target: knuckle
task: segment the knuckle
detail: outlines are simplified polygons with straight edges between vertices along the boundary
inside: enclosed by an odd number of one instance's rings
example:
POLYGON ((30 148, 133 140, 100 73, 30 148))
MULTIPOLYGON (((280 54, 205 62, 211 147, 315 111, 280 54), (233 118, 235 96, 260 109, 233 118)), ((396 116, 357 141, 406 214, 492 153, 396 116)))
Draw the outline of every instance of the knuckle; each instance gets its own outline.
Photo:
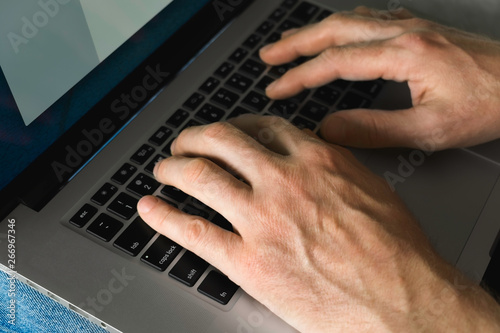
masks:
POLYGON ((204 176, 210 167, 210 163, 208 160, 201 158, 194 158, 187 162, 183 168, 182 173, 183 178, 188 182, 193 183, 198 183, 203 182, 204 176))
POLYGON ((186 222, 185 226, 184 235, 184 240, 188 248, 195 248, 201 245, 205 238, 205 235, 207 232, 208 227, 205 221, 198 218, 194 218, 186 222))
POLYGON ((402 48, 410 49, 419 54, 423 53, 427 53, 432 46, 431 40, 428 33, 421 31, 412 31, 402 35, 397 39, 399 43, 402 48))
POLYGON ((202 133, 204 139, 209 141, 214 142, 220 141, 228 136, 233 130, 233 126, 226 122, 217 122, 219 123, 214 123, 209 125, 205 127, 202 133))

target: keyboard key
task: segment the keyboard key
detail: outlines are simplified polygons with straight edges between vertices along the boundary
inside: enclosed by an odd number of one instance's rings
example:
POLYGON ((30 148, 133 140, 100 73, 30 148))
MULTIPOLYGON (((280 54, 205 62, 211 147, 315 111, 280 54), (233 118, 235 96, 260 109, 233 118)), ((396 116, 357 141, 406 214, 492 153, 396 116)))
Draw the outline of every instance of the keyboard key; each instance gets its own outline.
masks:
POLYGON ((370 107, 371 103, 371 101, 353 92, 348 92, 337 106, 338 111, 339 110, 343 110, 359 108, 366 108, 370 107))
POLYGON ((150 227, 138 216, 125 230, 116 240, 113 245, 123 251, 132 256, 137 256, 139 253, 152 238, 156 233, 156 231, 150 227))
POLYGON ((145 167, 145 171, 146 171, 151 174, 153 174, 154 168, 158 162, 159 162, 164 159, 165 159, 165 156, 161 155, 156 155, 154 159, 145 167))
POLYGON ((97 213, 98 209, 88 204, 86 204, 70 219, 70 223, 80 228, 81 228, 89 222, 96 213, 97 213))
POLYGON ((236 107, 232 113, 226 118, 228 119, 235 118, 241 115, 246 114, 253 113, 241 107, 236 107))
POLYGON ((210 265, 205 261, 191 252, 186 251, 179 261, 175 265, 169 273, 169 276, 181 282, 190 287, 194 286, 198 280, 204 272, 210 265))
POLYGON ((165 185, 161 191, 161 195, 162 194, 180 203, 184 202, 188 197, 188 195, 182 191, 172 186, 165 185))
POLYGON ((351 83, 351 81, 347 81, 342 79, 338 79, 328 84, 328 86, 335 88, 337 88, 341 90, 346 90, 349 86, 351 83))
POLYGON ((281 21, 286 14, 287 12, 286 10, 282 8, 278 8, 273 12, 269 18, 271 20, 277 22, 281 21))
POLYGON ((268 76, 265 76, 257 83, 256 88, 257 89, 263 92, 265 92, 266 89, 275 79, 268 76))
POLYGON ((256 34, 253 34, 247 38, 243 44, 245 46, 251 49, 255 48, 260 42, 262 39, 262 37, 256 34))
POLYGON ((338 100, 341 94, 338 90, 334 89, 331 88, 327 86, 323 86, 323 87, 317 89, 317 90, 314 95, 315 98, 328 105, 331 106, 338 100))
POLYGON ((160 196, 157 196, 158 198, 167 203, 167 204, 176 208, 179 208, 178 204, 175 203, 167 199, 160 196))
POLYGON ((239 287, 234 283, 226 276, 216 271, 212 270, 202 282, 197 290, 204 295, 224 305, 226 305, 235 294, 239 287))
POLYGON ((211 94, 220 83, 220 82, 218 79, 211 77, 207 79, 199 89, 200 90, 208 94, 211 94))
POLYGON ((230 108, 236 103, 239 98, 237 94, 230 91, 224 88, 221 88, 212 96, 211 101, 220 105, 226 108, 230 108))
POLYGON ((275 115, 288 119, 294 114, 298 107, 299 106, 295 103, 291 101, 285 100, 278 100, 280 101, 275 101, 269 109, 269 112, 275 115))
POLYGON ((281 40, 281 34, 274 32, 265 40, 266 45, 267 44, 269 44, 274 43, 280 40, 281 40))
POLYGON ((182 130, 183 130, 190 127, 199 126, 203 125, 203 124, 193 119, 192 119, 190 120, 189 120, 187 124, 184 126, 182 130))
POLYGON ((175 139, 175 138, 171 140, 170 140, 166 146, 162 149, 162 152, 168 155, 171 155, 171 146, 173 142, 175 139))
POLYGON ((180 127, 189 116, 189 114, 187 111, 179 109, 167 120, 167 124, 168 124, 176 128, 180 127))
POLYGON ((291 67, 291 65, 289 64, 282 64, 284 65, 274 66, 270 69, 269 74, 274 76, 274 77, 278 78, 284 75, 291 67))
POLYGON ((188 214, 201 217, 205 219, 208 219, 209 215, 209 213, 201 209, 195 207, 191 205, 187 205, 181 210, 184 212, 188 214))
POLYGON ((318 122, 321 121, 328 112, 328 108, 320 104, 313 101, 308 101, 305 105, 300 111, 300 114, 318 122))
POLYGON ((316 128, 316 124, 312 122, 311 121, 299 116, 297 116, 292 120, 292 124, 294 124, 297 128, 301 129, 305 129, 306 128, 311 130, 312 132, 316 128))
POLYGON ((108 183, 105 183, 100 189, 91 199, 91 201, 101 206, 105 205, 111 198, 115 194, 117 193, 118 189, 118 188, 108 183))
POLYGON ((108 206, 107 210, 112 213, 128 221, 137 211, 137 206, 138 200, 125 193, 120 193, 112 203, 108 206))
POLYGON ((292 29, 300 27, 300 24, 297 23, 290 20, 285 20, 277 29, 278 31, 283 32, 292 29))
POLYGON ((233 71, 234 67, 232 64, 225 62, 216 70, 215 75, 216 75, 224 79, 233 71))
POLYGON ((362 81, 354 82, 352 88, 369 96, 369 97, 374 98, 378 95, 383 86, 383 82, 379 80, 375 80, 373 81, 362 81))
POLYGON ((193 93, 193 95, 182 105, 186 108, 190 110, 196 110, 201 104, 204 100, 206 98, 202 95, 198 93, 193 93))
POLYGON ((294 7, 298 1, 299 0, 286 0, 280 5, 283 7, 290 9, 294 7))
POLYGON ((244 104, 254 110, 259 112, 263 110, 267 105, 270 101, 271 100, 267 97, 263 95, 253 91, 251 91, 243 101, 243 105, 244 104))
POLYGON ((160 146, 164 144, 168 138, 172 135, 173 131, 170 129, 166 127, 162 126, 161 128, 156 131, 156 132, 149 140, 150 143, 156 146, 160 146))
POLYGON ((127 186, 127 190, 141 197, 144 196, 153 194, 160 185, 156 180, 141 173, 127 186))
POLYGON ((142 165, 154 154, 155 150, 154 148, 148 145, 145 144, 141 146, 141 147, 131 158, 132 161, 140 165, 142 165))
POLYGON ((328 10, 324 10, 317 16, 319 17, 316 17, 315 21, 317 22, 321 21, 326 18, 332 15, 333 13, 333 12, 328 10))
POLYGON ((319 12, 319 7, 316 6, 306 2, 303 2, 292 12, 291 17, 297 20, 301 23, 305 24, 311 21, 315 14, 319 12))
POLYGON ((165 271, 182 249, 178 244, 167 238, 161 235, 155 240, 155 241, 141 257, 141 261, 142 261, 157 269, 161 271, 165 271))
POLYGON ((257 30, 257 32, 263 35, 267 35, 274 27, 274 25, 273 23, 269 21, 265 21, 265 22, 261 24, 257 30))
POLYGON ((220 227, 228 231, 229 231, 233 232, 233 228, 231 223, 221 215, 218 213, 212 218, 211 222, 220 227))
POLYGON ((109 242, 118 232, 123 226, 123 224, 117 220, 105 214, 101 214, 87 229, 87 232, 104 241, 109 242))
POLYGON ((205 104, 201 109, 196 115, 196 117, 209 123, 220 121, 225 114, 225 112, 221 109, 209 104, 205 104))
POLYGON ((137 167, 134 166, 127 163, 125 163, 112 177, 111 179, 118 184, 121 185, 125 184, 132 176, 137 170, 137 167))
POLYGON ((241 66, 240 70, 251 76, 255 78, 258 78, 266 69, 266 65, 263 64, 258 62, 251 59, 249 59, 241 66))
POLYGON ((228 58, 232 61, 236 63, 240 63, 248 54, 249 52, 246 50, 242 48, 238 48, 238 49, 233 52, 233 54, 228 58))
POLYGON ((289 98, 290 100, 295 102, 299 104, 301 104, 309 95, 311 91, 309 90, 304 90, 298 94, 293 96, 289 98))
POLYGON ((236 73, 231 76, 231 77, 226 83, 226 85, 232 88, 240 93, 245 93, 250 87, 253 83, 253 80, 250 79, 240 74, 236 73))

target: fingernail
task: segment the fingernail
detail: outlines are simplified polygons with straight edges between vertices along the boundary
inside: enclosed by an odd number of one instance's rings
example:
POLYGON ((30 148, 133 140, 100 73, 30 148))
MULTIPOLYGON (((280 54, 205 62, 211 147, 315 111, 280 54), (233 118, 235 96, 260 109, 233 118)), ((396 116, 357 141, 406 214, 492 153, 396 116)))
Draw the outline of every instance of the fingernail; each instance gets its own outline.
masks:
POLYGON ((151 196, 147 196, 142 198, 141 198, 137 206, 138 212, 143 214, 147 214, 155 207, 157 203, 157 199, 155 197, 151 196))
POLYGON ((157 162, 154 167, 153 172, 154 177, 157 178, 161 162, 163 161, 161 160, 157 162))
POLYGON ((176 139, 175 138, 171 144, 170 151, 173 156, 174 149, 176 144, 177 138, 176 139))
POLYGON ((264 46, 260 49, 260 52, 265 52, 272 48, 273 47, 275 43, 271 43, 269 44, 268 44, 264 46))
POLYGON ((278 84, 278 80, 276 80, 272 82, 266 87, 266 92, 275 89, 278 84))

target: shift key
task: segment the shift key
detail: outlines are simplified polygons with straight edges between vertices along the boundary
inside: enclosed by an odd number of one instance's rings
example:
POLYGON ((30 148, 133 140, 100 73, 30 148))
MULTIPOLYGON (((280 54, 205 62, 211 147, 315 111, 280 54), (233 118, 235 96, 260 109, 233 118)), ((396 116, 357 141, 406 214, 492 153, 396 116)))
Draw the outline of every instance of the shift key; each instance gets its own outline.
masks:
POLYGON ((194 285, 209 266, 209 264, 205 261, 191 252, 187 251, 175 265, 169 273, 169 276, 181 282, 190 287, 194 286, 194 285))

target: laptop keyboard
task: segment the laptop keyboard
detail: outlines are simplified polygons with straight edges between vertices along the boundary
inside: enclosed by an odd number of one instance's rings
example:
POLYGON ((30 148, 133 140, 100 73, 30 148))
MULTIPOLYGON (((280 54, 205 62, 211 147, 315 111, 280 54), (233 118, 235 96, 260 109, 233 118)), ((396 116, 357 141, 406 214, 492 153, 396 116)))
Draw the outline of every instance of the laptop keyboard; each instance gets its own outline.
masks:
POLYGON ((317 131, 320 122, 329 113, 339 110, 363 107, 367 109, 379 92, 384 82, 380 80, 357 82, 338 80, 317 89, 305 91, 287 100, 271 101, 265 94, 265 89, 270 83, 307 59, 301 58, 291 63, 270 68, 259 59, 258 51, 262 46, 279 40, 283 31, 321 20, 333 13, 309 2, 294 0, 286 0, 249 36, 243 42, 190 97, 185 103, 154 132, 146 143, 142 144, 114 174, 69 220, 72 226, 86 231, 90 237, 94 237, 104 245, 109 244, 132 257, 136 257, 147 266, 167 274, 173 279, 191 288, 196 288, 198 294, 224 305, 228 303, 239 287, 205 261, 164 236, 159 235, 138 216, 136 206, 142 196, 155 194, 164 201, 188 214, 200 216, 231 232, 233 227, 224 217, 194 198, 171 186, 162 185, 155 180, 152 172, 156 162, 170 155, 170 146, 176 134, 188 127, 216 122, 248 113, 280 116, 289 120, 298 127, 317 131))

